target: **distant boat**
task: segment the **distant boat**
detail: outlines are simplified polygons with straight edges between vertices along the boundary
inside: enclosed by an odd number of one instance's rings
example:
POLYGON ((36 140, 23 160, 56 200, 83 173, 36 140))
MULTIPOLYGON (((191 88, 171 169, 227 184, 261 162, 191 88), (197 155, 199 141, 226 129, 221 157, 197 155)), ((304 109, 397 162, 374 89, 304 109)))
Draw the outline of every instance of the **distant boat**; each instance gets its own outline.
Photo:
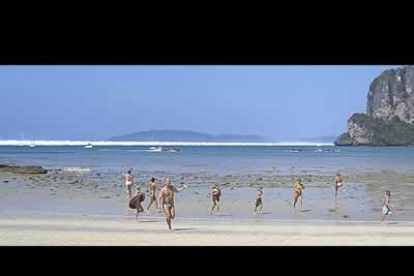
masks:
POLYGON ((164 151, 176 153, 176 152, 180 152, 182 150, 174 148, 172 149, 164 149, 164 151))
POLYGON ((83 148, 87 149, 92 149, 93 147, 91 143, 90 143, 83 148))
POLYGON ((162 150, 163 152, 162 147, 151 147, 146 151, 149 152, 162 152, 162 150))
POLYGON ((323 150, 322 149, 319 149, 315 150, 315 152, 323 152, 323 150))
POLYGON ((299 149, 293 149, 289 151, 292 153, 298 153, 304 151, 301 149, 297 150, 299 149))

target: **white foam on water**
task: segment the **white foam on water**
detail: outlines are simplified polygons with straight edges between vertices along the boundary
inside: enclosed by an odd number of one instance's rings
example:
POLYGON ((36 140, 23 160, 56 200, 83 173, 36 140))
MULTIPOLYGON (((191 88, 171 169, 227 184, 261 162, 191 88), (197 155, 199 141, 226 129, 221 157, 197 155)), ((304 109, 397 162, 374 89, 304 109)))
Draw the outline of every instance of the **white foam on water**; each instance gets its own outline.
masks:
MULTIPOLYGON (((61 140, 38 140, 33 142, 37 146, 84 146, 88 144, 92 144, 94 146, 163 146, 334 146, 333 143, 305 142, 268 142, 256 143, 234 142, 177 142, 155 141, 83 141, 61 140)), ((0 146, 29 146, 33 141, 9 140, 0 140, 0 146)))

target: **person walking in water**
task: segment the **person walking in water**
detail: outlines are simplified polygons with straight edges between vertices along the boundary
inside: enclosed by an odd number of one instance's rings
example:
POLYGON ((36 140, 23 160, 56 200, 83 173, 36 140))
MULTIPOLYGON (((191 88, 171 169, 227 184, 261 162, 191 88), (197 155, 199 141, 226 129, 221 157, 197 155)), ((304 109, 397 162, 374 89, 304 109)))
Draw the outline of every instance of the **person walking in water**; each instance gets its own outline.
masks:
POLYGON ((335 198, 337 197, 338 193, 341 189, 342 192, 342 185, 343 187, 342 178, 340 174, 341 173, 336 173, 334 180, 335 190, 335 198))
POLYGON ((213 204, 210 210, 209 211, 209 215, 212 215, 212 213, 215 207, 217 206, 217 215, 220 215, 220 205, 219 205, 221 193, 221 189, 220 189, 218 184, 214 184, 212 192, 208 196, 212 198, 212 202, 213 204))
POLYGON ((127 173, 126 175, 124 172, 123 177, 125 178, 126 192, 128 198, 131 199, 132 195, 132 190, 133 180, 132 169, 130 169, 127 173))
POLYGON ((385 190, 384 204, 382 210, 383 216, 382 214, 381 222, 383 223, 384 220, 387 215, 388 217, 388 222, 389 222, 393 213, 392 212, 390 206, 390 198, 391 194, 389 190, 387 190, 386 192, 385 190))
POLYGON ((156 191, 157 189, 156 182, 155 178, 151 178, 151 179, 148 185, 149 185, 149 203, 147 207, 146 213, 149 214, 151 205, 154 203, 155 203, 156 209, 159 210, 158 201, 157 202, 156 191))
POLYGON ((263 204, 262 200, 263 194, 263 189, 261 186, 259 189, 258 187, 256 198, 255 206, 254 211, 254 215, 258 214, 257 213, 257 210, 260 206, 260 213, 264 213, 262 212, 263 208, 263 204))
POLYGON ((298 179, 296 183, 294 185, 294 205, 293 203, 295 210, 296 208, 296 204, 298 200, 299 198, 300 200, 300 206, 302 209, 302 203, 303 191, 305 188, 301 181, 301 179, 298 179))
POLYGON ((182 186, 184 187, 179 188, 175 188, 175 187, 171 185, 171 181, 168 177, 165 182, 165 185, 161 190, 159 194, 159 200, 162 207, 166 215, 166 221, 169 229, 171 230, 171 222, 175 217, 175 213, 174 198, 174 194, 180 192, 188 187, 187 185, 182 186))

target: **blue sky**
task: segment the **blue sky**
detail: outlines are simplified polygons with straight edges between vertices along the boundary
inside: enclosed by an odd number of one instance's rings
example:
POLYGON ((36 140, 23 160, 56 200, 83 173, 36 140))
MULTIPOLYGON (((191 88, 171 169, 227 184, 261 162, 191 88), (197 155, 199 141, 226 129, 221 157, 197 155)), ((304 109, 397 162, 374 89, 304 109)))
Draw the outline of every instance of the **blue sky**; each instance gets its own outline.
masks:
POLYGON ((370 82, 383 71, 397 66, 0 66, 0 139, 20 138, 23 132, 26 138, 34 134, 36 139, 104 139, 116 135, 154 129, 183 129, 218 134, 224 133, 261 135, 276 141, 306 137, 338 135, 346 130, 346 121, 353 112, 365 112, 366 98, 370 82))

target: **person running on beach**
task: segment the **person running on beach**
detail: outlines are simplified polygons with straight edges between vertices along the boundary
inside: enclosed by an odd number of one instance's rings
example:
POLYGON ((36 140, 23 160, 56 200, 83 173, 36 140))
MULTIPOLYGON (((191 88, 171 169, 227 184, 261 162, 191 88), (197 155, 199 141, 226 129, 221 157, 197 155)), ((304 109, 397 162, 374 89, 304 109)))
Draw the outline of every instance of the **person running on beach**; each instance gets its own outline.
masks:
POLYGON ((144 208, 142 207, 142 203, 145 199, 145 194, 143 193, 141 193, 140 188, 138 185, 136 188, 136 192, 135 196, 130 199, 129 203, 129 207, 132 209, 136 209, 136 220, 138 220, 138 217, 140 212, 144 212, 144 208))
POLYGON ((171 231, 171 220, 175 218, 174 194, 180 192, 189 186, 185 185, 183 187, 179 188, 178 189, 171 185, 171 181, 168 177, 165 182, 165 185, 161 190, 159 194, 159 198, 160 204, 162 207, 166 215, 166 220, 169 228, 171 231))
POLYGON ((300 205, 302 209, 302 195, 303 191, 305 188, 303 184, 301 183, 301 179, 298 179, 296 183, 294 185, 294 208, 296 208, 296 204, 298 199, 300 198, 300 205))
POLYGON ((212 215, 212 213, 215 207, 217 206, 217 215, 221 214, 220 213, 220 208, 219 210, 220 205, 219 204, 221 193, 221 189, 220 189, 218 184, 215 184, 211 193, 211 194, 207 195, 210 197, 211 196, 213 204, 209 212, 209 215, 212 215))
POLYGON ((389 222, 393 213, 392 213, 389 203, 390 205, 390 198, 391 194, 389 190, 388 189, 385 193, 384 204, 382 210, 383 215, 382 216, 381 222, 383 222, 386 216, 388 216, 388 222, 389 222))
POLYGON ((260 211, 262 214, 263 206, 262 198, 263 196, 263 189, 261 186, 259 189, 258 187, 256 199, 254 211, 255 216, 257 212, 257 208, 260 207, 260 211))
POLYGON ((123 176, 125 179, 126 190, 127 196, 130 199, 132 196, 132 190, 133 180, 132 169, 128 171, 126 175, 124 172, 123 176))
POLYGON ((159 210, 158 202, 156 196, 156 191, 157 187, 156 185, 155 178, 151 178, 151 179, 148 185, 149 185, 149 199, 150 201, 147 207, 147 211, 146 209, 147 214, 149 214, 151 205, 155 202, 156 209, 159 210))
POLYGON ((342 185, 343 185, 342 181, 342 177, 341 177, 340 173, 336 173, 335 180, 334 178, 335 186, 335 197, 337 197, 339 189, 340 190, 342 190, 342 185))

